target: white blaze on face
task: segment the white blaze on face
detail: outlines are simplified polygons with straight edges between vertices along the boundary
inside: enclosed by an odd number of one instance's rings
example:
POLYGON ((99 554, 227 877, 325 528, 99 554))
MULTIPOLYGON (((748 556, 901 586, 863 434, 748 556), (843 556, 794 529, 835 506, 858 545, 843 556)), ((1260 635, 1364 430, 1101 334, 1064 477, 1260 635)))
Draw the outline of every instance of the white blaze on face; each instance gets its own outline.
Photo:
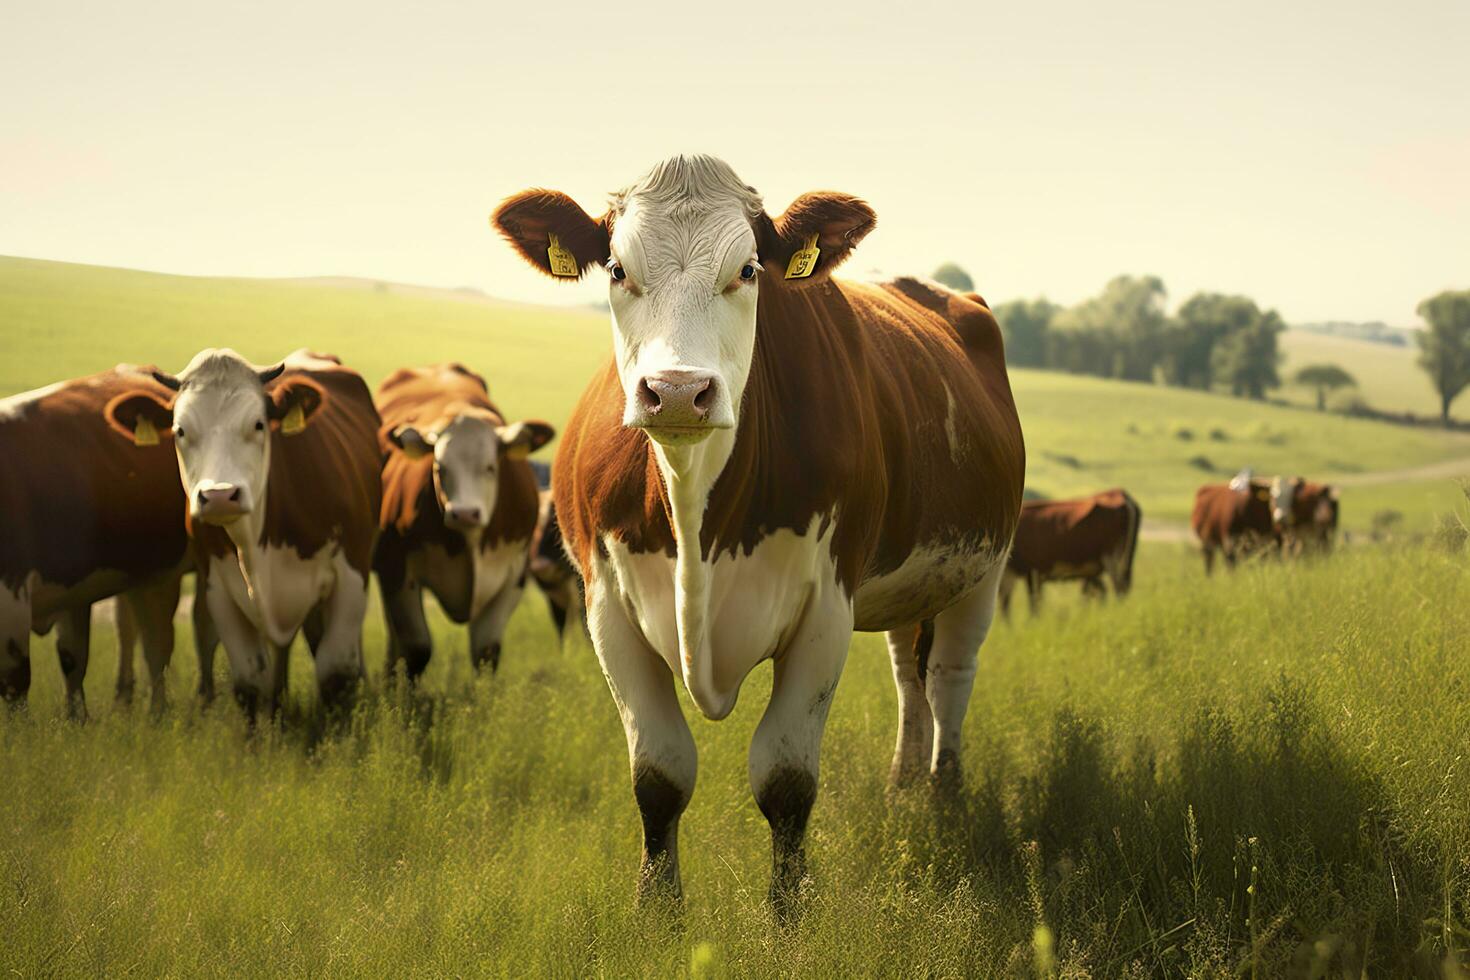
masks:
POLYGON ((1286 480, 1279 476, 1273 479, 1271 491, 1272 517, 1277 524, 1286 525, 1292 522, 1295 485, 1294 481, 1286 480))
POLYGON ((709 158, 677 158, 664 163, 614 198, 610 295, 616 362, 625 397, 624 424, 645 428, 656 441, 676 444, 700 441, 712 429, 733 428, 751 364, 755 339, 758 265, 751 219, 763 212, 758 194, 740 182, 728 165, 709 158))
POLYGON ((263 385, 255 369, 231 350, 210 350, 199 353, 179 377, 181 386, 173 407, 175 443, 182 481, 193 516, 207 520, 229 521, 256 510, 264 500, 270 461, 270 425, 263 385))
POLYGON ((500 442, 495 426, 485 419, 460 414, 439 432, 433 440, 435 489, 447 524, 461 530, 480 530, 488 524, 497 502, 500 458, 500 442))

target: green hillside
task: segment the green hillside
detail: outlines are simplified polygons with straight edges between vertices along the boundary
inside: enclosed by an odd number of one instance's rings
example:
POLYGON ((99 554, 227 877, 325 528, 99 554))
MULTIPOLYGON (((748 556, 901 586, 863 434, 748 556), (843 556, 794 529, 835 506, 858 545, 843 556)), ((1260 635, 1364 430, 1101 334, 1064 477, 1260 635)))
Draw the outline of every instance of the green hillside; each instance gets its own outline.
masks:
MULTIPOLYGON (((107 368, 120 361, 151 362, 176 371, 203 346, 229 346, 264 364, 302 346, 336 353, 375 383, 395 367, 456 359, 486 374, 498 403, 513 417, 540 417, 560 425, 610 344, 605 313, 504 303, 470 293, 350 280, 266 280, 184 277, 25 259, 0 258, 0 395, 107 368)), ((1455 458, 1470 458, 1470 437, 1349 419, 1201 393, 1020 369, 1012 375, 1029 449, 1028 486, 1049 496, 1065 496, 1114 485, 1128 487, 1153 520, 1184 522, 1199 483, 1224 479, 1246 464, 1263 473, 1288 472, 1320 477, 1408 469, 1455 458)), ((1412 492, 1396 498, 1392 483, 1345 490, 1344 519, 1348 526, 1365 527, 1376 509, 1404 510, 1411 524, 1422 526, 1456 498, 1450 480, 1416 481, 1412 492)), ((1369 378, 1406 393, 1413 374, 1371 370, 1366 361, 1410 360, 1411 355, 1385 346, 1290 333, 1288 349, 1301 352, 1300 336, 1362 355, 1366 363, 1334 358, 1361 379, 1370 402, 1392 407, 1368 386, 1369 378)))
MULTIPOLYGON (((1355 392, 1339 391, 1338 399, 1356 394, 1376 409, 1393 412, 1410 412, 1435 418, 1439 412, 1439 402, 1428 377, 1416 364, 1417 349, 1290 329, 1280 336, 1280 347, 1285 357, 1281 373, 1283 381, 1288 381, 1302 367, 1313 364, 1335 364, 1354 376, 1358 384, 1355 392)), ((1316 396, 1313 390, 1288 384, 1275 394, 1294 403, 1314 407, 1316 396)), ((1470 398, 1454 406, 1456 418, 1470 418, 1470 398)))

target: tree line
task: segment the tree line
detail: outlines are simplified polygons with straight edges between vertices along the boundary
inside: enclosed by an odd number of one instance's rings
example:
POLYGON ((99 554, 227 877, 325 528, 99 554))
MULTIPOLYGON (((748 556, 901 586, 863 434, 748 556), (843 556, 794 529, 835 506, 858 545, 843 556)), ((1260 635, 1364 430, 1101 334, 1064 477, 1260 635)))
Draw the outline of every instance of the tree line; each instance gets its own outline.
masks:
MULTIPOLYGON (((1165 285, 1157 276, 1120 276, 1110 280, 1099 294, 1067 307, 1042 298, 1001 303, 993 309, 1004 334, 1008 364, 1205 390, 1225 388, 1236 396, 1259 400, 1281 385, 1278 337, 1287 327, 1275 309, 1263 309, 1246 296, 1199 291, 1169 314, 1165 285)), ((1428 327, 1415 335, 1420 348, 1419 362, 1441 400, 1441 418, 1448 422, 1451 402, 1470 384, 1470 291, 1442 293, 1423 301, 1417 309, 1428 327)), ((1313 365, 1300 371, 1294 381, 1317 389, 1319 409, 1325 407, 1327 390, 1354 384, 1352 377, 1333 365, 1313 365)), ((936 270, 933 278, 959 291, 974 291, 973 281, 960 267, 950 262, 936 270)))

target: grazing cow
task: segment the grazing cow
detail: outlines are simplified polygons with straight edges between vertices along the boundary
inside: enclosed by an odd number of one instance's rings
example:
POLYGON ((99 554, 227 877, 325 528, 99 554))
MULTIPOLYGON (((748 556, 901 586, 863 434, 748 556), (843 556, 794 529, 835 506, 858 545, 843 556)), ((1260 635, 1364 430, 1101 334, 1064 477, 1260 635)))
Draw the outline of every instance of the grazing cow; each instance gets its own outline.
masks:
MULTIPOLYGON (((68 709, 76 717, 86 716, 83 684, 88 664, 92 603, 117 594, 134 610, 152 683, 152 708, 161 710, 166 699, 163 674, 174 649, 173 619, 182 575, 190 566, 183 524, 184 502, 171 452, 155 438, 135 447, 114 438, 101 416, 106 405, 123 391, 142 389, 157 397, 167 393, 144 369, 121 364, 113 370, 0 400, 0 517, 0 690, 11 703, 25 700, 30 684, 29 634, 58 629, 57 652, 64 677, 68 709)), ((133 675, 130 659, 119 664, 118 697, 130 700, 133 675)), ((201 657, 213 648, 206 627, 200 631, 201 657)))
POLYGON ((1002 609, 1008 613, 1011 593, 1017 581, 1025 580, 1032 613, 1038 611, 1042 586, 1047 581, 1082 580, 1085 594, 1106 594, 1101 578, 1106 574, 1116 595, 1123 596, 1129 591, 1141 517, 1139 505, 1122 489, 1114 489, 1083 498, 1053 501, 1028 501, 1023 504, 1001 592, 1002 609))
POLYGON ((875 224, 874 212, 860 199, 831 192, 805 194, 776 220, 726 163, 707 157, 677 157, 614 196, 609 212, 595 220, 563 194, 533 189, 503 202, 492 220, 513 246, 543 272, 572 279, 598 266, 608 272, 614 355, 587 387, 565 431, 556 461, 555 504, 569 551, 585 578, 589 630, 625 726, 634 788, 645 835, 639 890, 679 895, 677 828, 695 784, 696 748, 673 684, 679 678, 699 712, 716 721, 730 714, 746 674, 763 660, 773 660, 773 691, 749 751, 749 782, 773 835, 771 898, 778 916, 787 916, 804 872, 804 834, 816 793, 821 734, 854 630, 887 631, 901 709, 893 776, 901 784, 927 771, 946 789, 958 784, 961 726, 1020 506, 1025 455, 996 322, 981 298, 911 278, 872 286, 828 278, 875 224))
POLYGON ((1238 558, 1260 549, 1279 549, 1281 542, 1278 518, 1283 483, 1278 479, 1269 483, 1253 478, 1244 492, 1223 484, 1207 484, 1198 488, 1190 524, 1200 542, 1207 575, 1213 571, 1215 552, 1221 552, 1228 568, 1233 568, 1238 558))
POLYGON ((383 457, 381 531, 373 562, 382 593, 389 634, 389 671, 401 656, 411 681, 422 675, 431 655, 431 636, 424 617, 422 587, 430 589, 453 622, 470 625, 470 653, 473 666, 498 667, 504 630, 521 597, 538 510, 537 483, 525 455, 549 442, 555 431, 539 420, 508 423, 490 400, 485 380, 458 363, 398 370, 381 384, 377 396, 383 457))
POLYGON ((568 623, 586 633, 585 606, 581 578, 567 553, 555 507, 554 495, 551 490, 551 469, 547 463, 532 461, 540 494, 540 507, 536 531, 532 541, 530 572, 547 601, 548 609, 560 641, 565 644, 568 623))
POLYGON ((304 629, 315 660, 318 687, 324 702, 337 702, 353 689, 362 674, 361 627, 367 604, 367 585, 381 499, 376 411, 362 378, 333 359, 298 350, 275 367, 259 371, 230 349, 201 351, 177 377, 154 372, 170 398, 147 386, 121 392, 104 410, 114 428, 131 439, 143 431, 168 435, 174 447, 187 504, 185 522, 194 540, 200 594, 224 644, 230 662, 235 695, 247 712, 275 709, 285 688, 287 653, 295 635, 304 629))

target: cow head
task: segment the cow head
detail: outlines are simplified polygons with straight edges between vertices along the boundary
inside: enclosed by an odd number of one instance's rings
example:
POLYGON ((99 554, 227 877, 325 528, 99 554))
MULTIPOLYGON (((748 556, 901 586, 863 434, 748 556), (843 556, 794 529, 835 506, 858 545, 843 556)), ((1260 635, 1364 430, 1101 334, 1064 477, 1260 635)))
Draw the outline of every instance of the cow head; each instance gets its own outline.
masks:
POLYGON ((476 533, 487 527, 497 503, 500 469, 505 460, 520 459, 546 444, 554 435, 554 429, 542 421, 522 421, 507 425, 492 412, 476 407, 463 407, 436 427, 422 430, 414 425, 397 426, 388 436, 390 442, 414 460, 432 455, 434 488, 446 525, 464 533, 476 533))
POLYGON ((168 403, 144 389, 118 395, 104 409, 108 420, 117 431, 138 441, 140 431, 172 436, 192 519, 210 524, 231 525, 262 509, 270 464, 273 431, 292 437, 311 423, 327 397, 319 384, 305 377, 281 378, 284 364, 260 371, 230 349, 201 351, 177 377, 154 371, 155 380, 176 393, 168 403))
POLYGON ((754 352, 758 293, 762 288, 797 288, 824 280, 874 226, 875 214, 864 201, 830 191, 805 194, 776 220, 766 215, 759 193, 742 182, 727 164, 707 156, 677 157, 665 161, 613 197, 609 211, 595 220, 563 193, 531 190, 504 201, 491 221, 532 265, 551 275, 573 279, 598 266, 608 275, 616 364, 624 393, 623 424, 642 429, 663 446, 692 445, 716 431, 735 427, 754 352))

